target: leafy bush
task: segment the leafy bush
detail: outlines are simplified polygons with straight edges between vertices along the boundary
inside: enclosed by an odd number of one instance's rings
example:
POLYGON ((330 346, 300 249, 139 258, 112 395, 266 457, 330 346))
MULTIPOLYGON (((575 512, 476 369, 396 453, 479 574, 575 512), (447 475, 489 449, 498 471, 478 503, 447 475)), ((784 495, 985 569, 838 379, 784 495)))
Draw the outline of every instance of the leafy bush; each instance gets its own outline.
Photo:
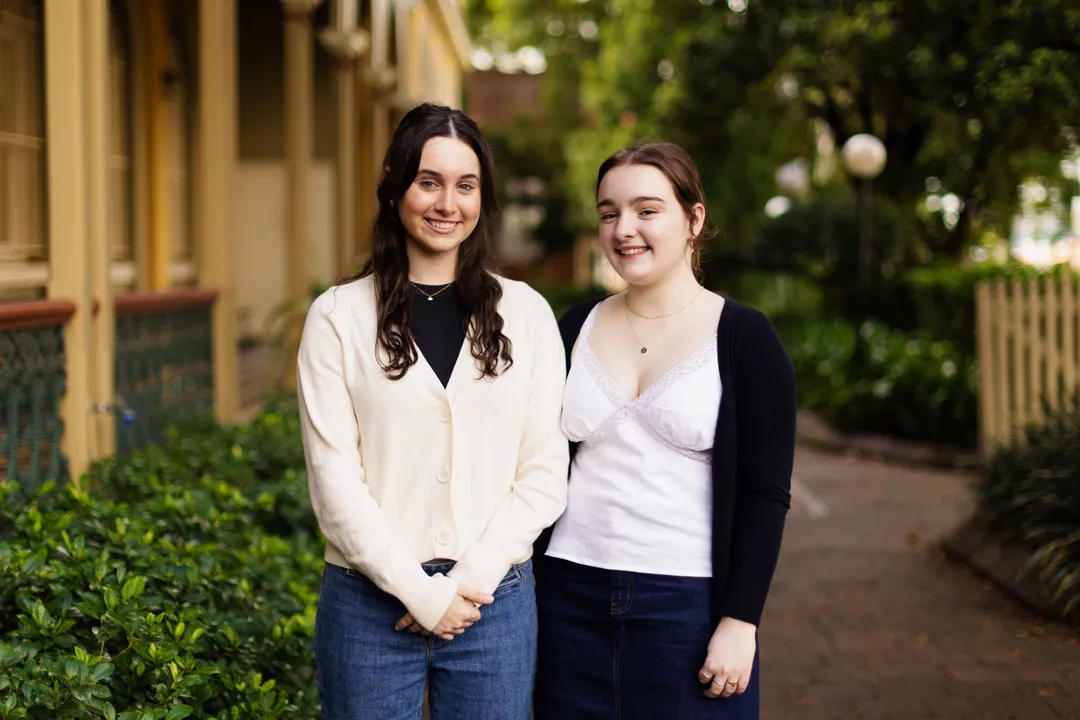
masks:
POLYGON ((1068 620, 1080 624, 1080 401, 1074 397, 1061 411, 1048 411, 1044 425, 1030 427, 1022 434, 1022 442, 998 449, 990 459, 985 473, 975 485, 982 513, 990 525, 1008 538, 1034 551, 1031 562, 1037 578, 1068 620))
POLYGON ((47 485, 31 498, 20 497, 14 484, 0 483, 0 718, 50 718, 102 717, 129 720, 177 720, 181 718, 311 718, 319 715, 311 644, 322 553, 304 486, 303 459, 295 413, 280 403, 246 425, 225 429, 203 419, 170 430, 166 445, 94 466, 85 489, 47 485))
POLYGON ((778 319, 777 325, 796 369, 801 406, 816 411, 840 430, 878 433, 960 447, 973 447, 977 440, 977 379, 974 359, 961 354, 949 343, 936 340, 925 333, 902 333, 870 321, 862 326, 863 352, 856 355, 855 333, 851 324, 836 319, 793 323, 778 319))
POLYGON ((556 317, 560 318, 568 309, 577 303, 596 298, 604 297, 608 292, 601 287, 593 286, 580 287, 568 284, 560 285, 539 286, 536 288, 548 301, 556 317))
POLYGON ((912 298, 914 326, 937 338, 950 341, 966 354, 975 355, 976 307, 976 288, 983 280, 1073 276, 1075 272, 1064 264, 1045 269, 1013 262, 1008 264, 986 263, 967 266, 945 266, 913 270, 906 275, 905 282, 912 298))
MULTIPOLYGON (((927 267, 932 260, 947 257, 934 249, 933 232, 886 198, 874 196, 871 219, 872 273, 865 314, 890 327, 906 331, 924 331, 934 338, 952 342, 962 354, 975 354, 975 289, 981 281, 999 278, 1020 279, 1076 273, 1064 264, 1045 270, 1013 261, 1007 263, 985 262, 963 265, 950 261, 927 267)), ((858 290, 858 218, 854 197, 848 192, 829 192, 793 206, 789 212, 765 223, 744 267, 725 259, 706 269, 713 278, 711 287, 734 286, 732 279, 719 276, 733 266, 739 275, 754 275, 754 270, 797 276, 816 284, 825 313, 842 317, 859 317, 860 309, 858 290)), ((808 304, 800 300, 786 308, 784 312, 798 312, 808 304)))
MULTIPOLYGON (((801 276, 816 284, 826 312, 842 317, 855 317, 861 309, 858 284, 859 272, 859 237, 858 214, 855 196, 846 189, 822 193, 806 203, 796 203, 789 211, 765 224, 749 257, 752 267, 801 276)), ((884 196, 874 196, 870 237, 872 264, 871 283, 866 301, 868 315, 895 327, 898 318, 910 316, 911 310, 902 281, 904 269, 918 264, 921 251, 919 230, 907 210, 884 196)), ((714 286, 728 283, 712 282, 714 286)))
POLYGON ((819 317, 823 311, 823 298, 819 287, 804 276, 789 273, 769 272, 748 270, 735 273, 709 288, 721 294, 736 298, 741 302, 748 304, 771 317, 786 317, 790 319, 819 317))

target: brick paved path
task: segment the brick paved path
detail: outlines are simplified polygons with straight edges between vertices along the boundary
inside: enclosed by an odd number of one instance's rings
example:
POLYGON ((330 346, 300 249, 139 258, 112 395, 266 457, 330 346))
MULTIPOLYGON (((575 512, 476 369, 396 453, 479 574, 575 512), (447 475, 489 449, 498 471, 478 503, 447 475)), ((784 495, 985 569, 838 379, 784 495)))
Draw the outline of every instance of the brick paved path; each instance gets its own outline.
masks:
POLYGON ((909 469, 800 450, 796 462, 795 498, 781 559, 762 627, 763 720, 968 720, 1037 720, 1062 718, 1080 720, 1080 636, 1061 627, 1040 622, 970 571, 946 561, 936 543, 969 515, 972 506, 964 477, 941 472, 909 469))

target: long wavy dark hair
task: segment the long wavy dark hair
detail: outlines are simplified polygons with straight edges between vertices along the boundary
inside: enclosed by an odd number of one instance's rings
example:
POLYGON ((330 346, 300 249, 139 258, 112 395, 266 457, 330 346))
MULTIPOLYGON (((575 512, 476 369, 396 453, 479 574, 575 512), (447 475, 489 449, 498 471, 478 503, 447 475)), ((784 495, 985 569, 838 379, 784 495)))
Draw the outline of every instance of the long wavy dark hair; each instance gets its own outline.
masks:
POLYGON ((345 279, 343 283, 373 274, 376 290, 379 361, 389 379, 400 380, 419 359, 409 322, 413 290, 409 277, 409 262, 406 250, 408 240, 396 206, 416 178, 423 149, 429 139, 440 137, 454 138, 470 146, 480 162, 481 212, 474 230, 460 246, 454 290, 463 310, 463 329, 470 340, 471 352, 484 376, 494 377, 512 366, 512 342, 503 334, 504 320, 497 311, 503 288, 491 271, 495 224, 498 212, 492 153, 475 122, 461 111, 431 103, 424 103, 410 110, 398 124, 385 156, 377 191, 378 205, 370 234, 371 256, 359 274, 345 279))

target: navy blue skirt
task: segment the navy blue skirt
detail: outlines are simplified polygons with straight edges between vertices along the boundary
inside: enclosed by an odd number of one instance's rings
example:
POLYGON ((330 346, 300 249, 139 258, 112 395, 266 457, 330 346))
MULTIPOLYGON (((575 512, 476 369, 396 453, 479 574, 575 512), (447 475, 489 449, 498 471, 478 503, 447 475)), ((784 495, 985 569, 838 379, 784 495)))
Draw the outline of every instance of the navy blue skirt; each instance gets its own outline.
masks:
POLYGON ((539 635, 536 692, 534 703, 536 720, 656 720, 661 717, 682 720, 759 720, 758 659, 755 655, 751 679, 744 693, 726 698, 705 699, 697 675, 706 657, 708 643, 714 630, 710 614, 711 579, 603 570, 549 557, 543 559, 544 571, 537 584, 539 635))

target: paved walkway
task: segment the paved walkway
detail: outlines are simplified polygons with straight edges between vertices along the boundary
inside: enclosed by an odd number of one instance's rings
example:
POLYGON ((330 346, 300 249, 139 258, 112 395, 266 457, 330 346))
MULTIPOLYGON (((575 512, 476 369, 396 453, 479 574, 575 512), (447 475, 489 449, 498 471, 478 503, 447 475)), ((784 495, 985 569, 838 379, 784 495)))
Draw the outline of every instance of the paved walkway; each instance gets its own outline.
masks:
POLYGON ((1039 621, 971 572, 946 560, 936 543, 970 514, 972 505, 964 477, 942 472, 908 469, 800 450, 796 460, 795 496, 780 563, 762 627, 763 720, 963 720, 972 719, 1007 720, 1080 719, 1080 635, 1039 621))

